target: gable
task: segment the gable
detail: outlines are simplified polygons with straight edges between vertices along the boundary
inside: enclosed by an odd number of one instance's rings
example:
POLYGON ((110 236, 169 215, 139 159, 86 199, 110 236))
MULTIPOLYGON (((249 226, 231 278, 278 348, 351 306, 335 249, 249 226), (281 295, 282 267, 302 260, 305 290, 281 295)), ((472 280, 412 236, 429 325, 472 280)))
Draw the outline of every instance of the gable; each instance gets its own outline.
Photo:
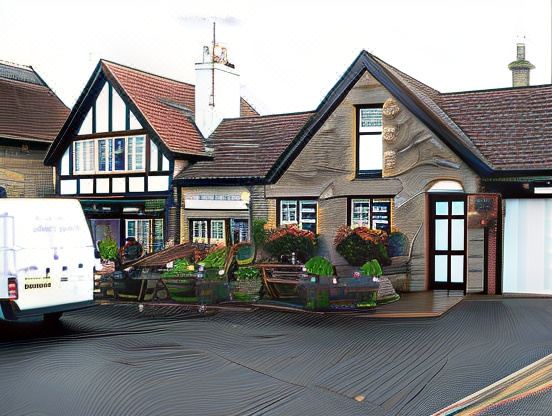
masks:
POLYGON ((82 123, 78 129, 78 135, 81 135, 129 130, 144 129, 142 125, 137 119, 133 112, 109 81, 104 81, 99 92, 96 95, 95 101, 92 96, 88 101, 88 110, 86 106, 81 111, 87 113, 82 123))

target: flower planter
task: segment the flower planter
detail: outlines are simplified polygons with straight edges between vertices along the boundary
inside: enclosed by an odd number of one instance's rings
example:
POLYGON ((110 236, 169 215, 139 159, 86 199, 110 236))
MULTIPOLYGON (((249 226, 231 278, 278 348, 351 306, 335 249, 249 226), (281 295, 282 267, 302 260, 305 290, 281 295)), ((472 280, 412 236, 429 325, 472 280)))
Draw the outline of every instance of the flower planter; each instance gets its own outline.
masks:
POLYGON ((303 303, 305 309, 314 310, 318 310, 364 308, 371 308, 376 306, 376 300, 378 287, 378 283, 373 281, 371 277, 351 278, 339 278, 337 283, 333 283, 334 277, 320 277, 315 282, 308 280, 300 282, 297 288, 299 296, 303 303))
POLYGON ((226 280, 198 280, 196 283, 196 294, 198 303, 203 304, 215 304, 226 301, 230 300, 230 294, 229 285, 226 280))
POLYGON ((237 301, 252 302, 259 300, 262 283, 262 279, 248 279, 246 280, 239 280, 231 283, 232 298, 237 301))

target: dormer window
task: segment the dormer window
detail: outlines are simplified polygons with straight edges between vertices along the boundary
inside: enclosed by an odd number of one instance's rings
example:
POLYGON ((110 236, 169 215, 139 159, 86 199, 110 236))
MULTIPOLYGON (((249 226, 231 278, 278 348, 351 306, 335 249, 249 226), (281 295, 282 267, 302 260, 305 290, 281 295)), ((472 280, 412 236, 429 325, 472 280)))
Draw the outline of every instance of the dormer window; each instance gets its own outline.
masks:
POLYGON ((357 158, 356 163, 358 177, 381 177, 382 171, 383 148, 382 147, 382 104, 371 105, 359 106, 356 110, 357 124, 356 122, 357 129, 356 133, 357 141, 357 158))

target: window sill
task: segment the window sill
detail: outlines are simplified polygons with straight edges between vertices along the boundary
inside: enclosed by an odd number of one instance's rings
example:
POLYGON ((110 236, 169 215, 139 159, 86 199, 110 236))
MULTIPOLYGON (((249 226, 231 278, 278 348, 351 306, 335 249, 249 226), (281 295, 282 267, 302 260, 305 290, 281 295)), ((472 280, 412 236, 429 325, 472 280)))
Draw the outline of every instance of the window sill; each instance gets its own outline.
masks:
POLYGON ((378 178, 382 178, 382 170, 370 170, 366 171, 357 171, 356 174, 355 179, 363 179, 378 178))

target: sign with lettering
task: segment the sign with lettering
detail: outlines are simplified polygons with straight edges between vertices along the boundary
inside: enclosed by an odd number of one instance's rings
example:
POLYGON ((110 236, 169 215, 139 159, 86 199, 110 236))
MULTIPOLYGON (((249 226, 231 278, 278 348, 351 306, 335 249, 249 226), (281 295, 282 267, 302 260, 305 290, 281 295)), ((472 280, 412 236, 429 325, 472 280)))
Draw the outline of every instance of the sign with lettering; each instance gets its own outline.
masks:
POLYGON ((468 195, 468 228, 478 228, 495 227, 498 217, 499 194, 474 194, 472 195, 468 195))

